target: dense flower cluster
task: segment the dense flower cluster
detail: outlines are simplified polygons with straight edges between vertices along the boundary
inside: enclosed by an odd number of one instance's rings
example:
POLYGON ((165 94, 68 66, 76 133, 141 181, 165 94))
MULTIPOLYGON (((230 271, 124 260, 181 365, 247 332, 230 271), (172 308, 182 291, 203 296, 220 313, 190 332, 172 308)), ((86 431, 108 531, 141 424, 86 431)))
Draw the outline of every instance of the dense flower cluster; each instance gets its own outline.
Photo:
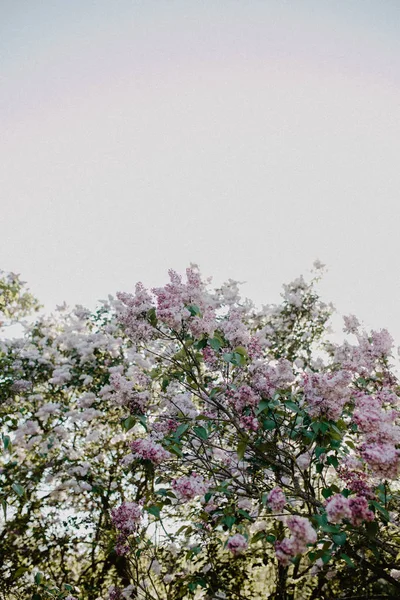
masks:
POLYGON ((164 449, 162 445, 156 442, 151 439, 140 439, 133 441, 130 445, 132 451, 131 455, 132 459, 138 459, 147 460, 151 462, 156 465, 160 464, 166 460, 170 459, 170 453, 164 449))
POLYGON ((292 558, 305 552, 308 544, 314 544, 317 539, 317 533, 307 518, 293 515, 287 519, 286 524, 292 534, 289 538, 285 538, 281 541, 276 543, 275 548, 277 559, 283 566, 287 566, 292 558))
POLYGON ((142 517, 142 507, 138 504, 134 502, 125 502, 111 511, 111 516, 113 523, 117 530, 127 534, 132 533, 136 531, 142 517))
POLYGON ((391 408, 385 408, 385 404, 398 406, 398 398, 388 390, 381 390, 374 396, 361 392, 355 393, 355 402, 356 408, 353 414, 353 419, 364 436, 364 441, 361 447, 361 454, 375 475, 390 479, 396 479, 399 473, 400 459, 400 452, 395 446, 400 443, 400 428, 395 422, 400 412, 391 408))
POLYGON ((243 535, 239 534, 235 534, 235 535, 229 538, 227 544, 227 548, 231 551, 234 556, 241 554, 246 551, 247 547, 248 547, 248 543, 246 539, 243 535))
POLYGON ((281 512, 285 506, 287 501, 284 493, 281 488, 275 487, 268 493, 267 500, 268 504, 272 511, 277 512, 281 512))
POLYGON ((328 500, 326 505, 326 509, 328 520, 333 523, 340 523, 343 519, 347 519, 355 526, 359 525, 364 521, 370 521, 374 520, 374 514, 368 507, 368 500, 363 496, 359 496, 347 498, 341 494, 337 494, 328 500))
POLYGON ((325 417, 331 420, 336 420, 340 418, 344 407, 350 398, 350 393, 349 384, 351 380, 351 374, 345 371, 339 371, 335 373, 318 373, 306 374, 304 377, 304 389, 307 411, 311 416, 325 417))
POLYGON ((190 476, 183 476, 178 479, 172 480, 172 487, 175 492, 179 498, 186 500, 191 500, 197 496, 201 496, 205 494, 208 488, 207 484, 204 480, 203 476, 199 475, 193 472, 190 476))

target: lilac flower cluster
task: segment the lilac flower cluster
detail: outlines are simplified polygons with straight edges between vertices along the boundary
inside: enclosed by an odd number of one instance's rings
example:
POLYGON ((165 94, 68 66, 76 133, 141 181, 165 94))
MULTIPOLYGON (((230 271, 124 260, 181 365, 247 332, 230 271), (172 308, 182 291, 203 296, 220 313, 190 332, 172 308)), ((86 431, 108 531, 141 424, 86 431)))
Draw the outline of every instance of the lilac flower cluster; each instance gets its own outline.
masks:
POLYGON ((400 451, 395 447, 400 441, 400 427, 394 423, 400 413, 396 410, 384 408, 384 402, 389 401, 398 404, 398 398, 384 391, 373 396, 360 392, 355 393, 355 400, 356 408, 353 415, 353 419, 364 436, 364 441, 361 447, 361 455, 372 471, 374 475, 389 479, 396 479, 399 473, 400 461, 400 451))
POLYGON ((126 534, 130 534, 136 532, 142 517, 142 507, 135 502, 124 502, 119 507, 112 510, 111 513, 111 518, 114 525, 119 532, 126 534))
POLYGON ((280 487, 274 487, 269 493, 267 497, 267 502, 269 506, 273 512, 281 512, 285 506, 287 502, 286 496, 280 487))
POLYGON ((306 552, 308 544, 314 544, 317 540, 317 534, 310 522, 307 518, 294 515, 287 519, 286 524, 292 534, 290 538, 285 538, 281 541, 276 543, 275 546, 276 557, 281 565, 286 566, 289 564, 290 560, 299 554, 306 552))
POLYGON ((198 496, 202 496, 207 492, 208 486, 207 482, 205 482, 203 476, 193 473, 189 476, 183 476, 178 479, 174 479, 172 482, 172 487, 178 497, 184 500, 190 500, 198 496))
POLYGON ((248 541, 243 535, 239 534, 235 534, 235 535, 229 538, 227 544, 227 548, 231 551, 234 556, 241 554, 247 549, 248 545, 248 541))
POLYGON ((327 501, 326 505, 326 509, 328 521, 335 523, 340 523, 344 519, 350 521, 353 525, 358 526, 364 521, 372 521, 374 518, 374 513, 369 509, 367 499, 363 496, 359 496, 347 498, 341 494, 336 494, 327 501))
POLYGON ((350 398, 350 390, 349 386, 351 379, 351 373, 342 370, 334 373, 313 373, 304 375, 303 384, 307 412, 313 417, 324 417, 330 420, 338 420, 342 414, 344 407, 350 398))
POLYGON ((154 464, 157 465, 169 459, 171 455, 168 451, 164 449, 162 445, 158 443, 153 441, 150 437, 146 439, 141 439, 135 440, 129 444, 132 451, 132 458, 137 459, 148 460, 154 464))

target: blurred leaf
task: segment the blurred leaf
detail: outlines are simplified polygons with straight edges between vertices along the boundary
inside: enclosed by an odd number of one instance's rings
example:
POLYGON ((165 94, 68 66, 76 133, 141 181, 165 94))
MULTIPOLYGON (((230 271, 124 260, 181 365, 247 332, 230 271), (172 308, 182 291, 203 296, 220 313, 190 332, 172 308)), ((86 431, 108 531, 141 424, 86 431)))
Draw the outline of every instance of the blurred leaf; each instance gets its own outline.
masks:
POLYGON ((19 497, 21 497, 23 496, 25 492, 24 488, 20 485, 16 483, 13 483, 12 486, 12 488, 16 493, 19 497))

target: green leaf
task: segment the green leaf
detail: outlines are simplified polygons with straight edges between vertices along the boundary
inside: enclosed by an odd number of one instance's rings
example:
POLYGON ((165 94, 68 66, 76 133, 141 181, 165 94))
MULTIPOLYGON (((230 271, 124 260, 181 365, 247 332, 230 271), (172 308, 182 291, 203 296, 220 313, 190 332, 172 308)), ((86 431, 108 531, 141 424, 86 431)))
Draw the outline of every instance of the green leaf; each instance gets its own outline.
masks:
POLYGON ((347 564, 349 567, 354 568, 355 566, 355 565, 351 558, 346 554, 342 553, 340 556, 347 564))
POLYGON ((152 307, 147 313, 147 318, 151 325, 154 327, 157 325, 157 320, 156 311, 155 307, 152 307))
POLYGON ((285 402, 285 406, 287 407, 292 411, 296 413, 300 413, 301 411, 300 407, 294 402, 289 400, 285 402))
POLYGON ((321 527, 324 532, 338 534, 340 533, 340 528, 336 526, 327 524, 323 524, 321 527))
POLYGON ((376 501, 373 500, 369 503, 371 504, 379 511, 384 518, 385 521, 390 521, 390 516, 387 510, 376 501))
POLYGON ((206 347, 208 342, 208 338, 203 338, 195 343, 194 346, 197 350, 201 350, 205 348, 206 347))
POLYGON ((217 352, 219 351, 223 344, 222 338, 214 336, 216 337, 209 339, 209 343, 212 349, 217 352))
POLYGON ((238 509, 237 512, 248 520, 251 521, 253 521, 253 517, 246 511, 242 509, 238 509))
POLYGON ((251 539, 251 543, 255 543, 259 541, 264 539, 265 537, 265 532, 262 531, 258 531, 251 539))
POLYGON ((152 505, 146 509, 148 513, 158 518, 160 517, 160 513, 161 511, 160 507, 156 505, 152 505))
POLYGON ((233 364, 237 366, 245 366, 246 364, 246 357, 245 357, 241 354, 234 352, 232 358, 230 362, 233 364))
POLYGON ((185 423, 179 425, 178 428, 177 428, 174 433, 174 437, 179 438, 186 432, 189 427, 189 424, 185 423))
POLYGON ((241 355, 246 358, 248 357, 247 351, 243 346, 239 346, 234 349, 234 352, 241 355))
POLYGON ((22 576, 28 569, 27 567, 20 566, 14 573, 12 579, 15 580, 22 576))
POLYGON ((246 449, 248 444, 247 441, 242 440, 242 441, 239 442, 237 448, 237 455, 240 461, 243 460, 246 449))
POLYGON ((135 424, 136 423, 136 419, 131 415, 125 419, 123 423, 123 427, 125 431, 129 431, 135 424))
POLYGON ((337 544, 338 546, 346 544, 345 543, 347 538, 347 536, 345 532, 339 532, 341 533, 332 535, 332 539, 336 545, 337 544))
POLYGON ((41 583, 43 576, 41 572, 36 572, 34 580, 37 585, 39 585, 41 583))
POLYGON ((366 522, 365 525, 366 530, 368 537, 373 538, 378 534, 379 528, 378 522, 374 520, 375 521, 366 522))
POLYGON ((186 307, 189 311, 191 315, 192 316, 196 316, 201 317, 201 313, 200 308, 196 305, 189 305, 191 306, 186 306, 186 307))
POLYGON ((270 403, 269 400, 261 400, 256 410, 256 415, 258 415, 262 412, 268 408, 270 403))
POLYGON ((224 353, 223 356, 223 360, 228 363, 232 362, 233 356, 234 356, 233 353, 224 353))
POLYGON ((230 530, 236 521, 236 519, 235 517, 230 515, 226 515, 222 520, 222 524, 223 522, 228 528, 230 530))
POLYGON ((276 428, 276 424, 275 421, 271 420, 263 420, 263 429, 266 430, 272 430, 276 428))
POLYGON ((193 428, 194 433, 199 437, 204 440, 207 440, 208 438, 208 433, 206 429, 204 427, 200 426, 197 426, 193 428))
POLYGON ((147 420, 145 415, 141 415, 138 417, 139 421, 146 431, 148 430, 147 425, 147 420))
POLYGON ((332 557, 332 552, 329 550, 322 553, 321 558, 324 564, 326 564, 329 562, 332 557))
POLYGON ((7 450, 9 448, 11 441, 9 436, 8 435, 4 435, 3 438, 3 442, 4 450, 7 450))
POLYGON ((13 483, 12 486, 12 488, 16 493, 19 497, 21 497, 23 496, 25 492, 24 488, 20 485, 16 483, 13 483))
POLYGON ((315 454, 318 459, 321 455, 326 453, 327 451, 327 449, 323 447, 316 447, 315 450, 315 454))
POLYGON ((326 460, 327 464, 329 464, 333 466, 334 468, 338 468, 339 464, 339 462, 336 456, 328 456, 326 460))
POLYGON ((172 444, 172 445, 168 447, 168 450, 174 454, 179 457, 182 457, 183 455, 181 448, 176 444, 172 444))

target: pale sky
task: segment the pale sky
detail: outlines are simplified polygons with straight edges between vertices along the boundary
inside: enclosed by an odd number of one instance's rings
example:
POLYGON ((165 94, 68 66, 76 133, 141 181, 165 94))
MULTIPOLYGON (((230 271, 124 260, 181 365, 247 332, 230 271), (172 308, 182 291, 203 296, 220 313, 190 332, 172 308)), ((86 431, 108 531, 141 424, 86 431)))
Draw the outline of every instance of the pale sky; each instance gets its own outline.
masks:
POLYGON ((96 300, 119 290, 130 291, 139 279, 149 286, 164 284, 168 267, 181 271, 191 262, 198 263, 205 275, 214 275, 215 284, 230 278, 246 281, 244 292, 259 304, 278 300, 281 284, 307 272, 317 257, 330 268, 321 287, 325 300, 333 302, 342 314, 355 313, 372 328, 388 327, 400 345, 400 195, 400 2, 396 0, 208 0, 117 0, 1 0, 0 5, 0 187, 1 193, 0 268, 19 272, 49 309, 65 301, 93 306, 96 300))

